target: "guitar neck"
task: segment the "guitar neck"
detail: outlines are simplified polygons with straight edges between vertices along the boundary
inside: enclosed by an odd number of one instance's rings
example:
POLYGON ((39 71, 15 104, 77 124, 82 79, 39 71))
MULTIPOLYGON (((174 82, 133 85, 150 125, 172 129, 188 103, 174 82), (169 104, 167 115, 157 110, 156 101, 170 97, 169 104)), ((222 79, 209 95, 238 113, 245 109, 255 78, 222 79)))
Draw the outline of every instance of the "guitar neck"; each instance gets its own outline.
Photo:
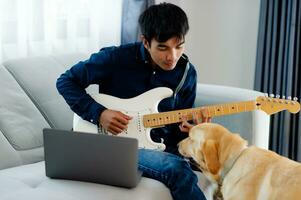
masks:
POLYGON ((194 115, 199 116, 200 116, 201 108, 208 111, 207 113, 203 113, 204 117, 213 117, 217 116, 228 115, 238 113, 251 111, 257 109, 256 102, 254 101, 242 101, 244 102, 233 103, 229 103, 216 105, 199 107, 199 108, 186 109, 174 111, 164 112, 152 114, 144 115, 143 117, 143 121, 144 127, 152 127, 152 128, 156 127, 160 127, 169 124, 177 123, 182 122, 182 116, 186 116, 187 121, 192 120, 194 115))

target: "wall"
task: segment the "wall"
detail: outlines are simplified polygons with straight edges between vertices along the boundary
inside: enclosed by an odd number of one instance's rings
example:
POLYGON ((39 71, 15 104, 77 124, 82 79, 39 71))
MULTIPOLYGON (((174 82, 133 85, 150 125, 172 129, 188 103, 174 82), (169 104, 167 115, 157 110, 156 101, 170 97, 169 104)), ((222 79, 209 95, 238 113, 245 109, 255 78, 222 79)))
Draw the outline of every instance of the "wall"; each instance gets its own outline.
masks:
POLYGON ((260 0, 187 0, 183 1, 174 1, 185 10, 188 16, 190 24, 190 30, 186 38, 186 52, 190 58, 191 62, 197 67, 199 82, 203 83, 218 84, 233 86, 252 89, 254 84, 255 65, 259 14, 260 4, 260 0))

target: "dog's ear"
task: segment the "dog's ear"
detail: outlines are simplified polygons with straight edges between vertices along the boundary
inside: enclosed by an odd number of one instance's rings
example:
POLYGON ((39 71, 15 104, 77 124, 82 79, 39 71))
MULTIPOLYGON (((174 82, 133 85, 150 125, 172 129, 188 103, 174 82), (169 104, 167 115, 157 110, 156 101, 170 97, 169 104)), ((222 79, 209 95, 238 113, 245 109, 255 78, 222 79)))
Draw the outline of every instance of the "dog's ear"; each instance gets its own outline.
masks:
POLYGON ((216 174, 217 174, 220 168, 220 165, 218 153, 218 143, 215 141, 211 139, 210 140, 206 140, 203 144, 202 148, 201 148, 205 162, 207 167, 210 172, 211 173, 215 175, 216 174))

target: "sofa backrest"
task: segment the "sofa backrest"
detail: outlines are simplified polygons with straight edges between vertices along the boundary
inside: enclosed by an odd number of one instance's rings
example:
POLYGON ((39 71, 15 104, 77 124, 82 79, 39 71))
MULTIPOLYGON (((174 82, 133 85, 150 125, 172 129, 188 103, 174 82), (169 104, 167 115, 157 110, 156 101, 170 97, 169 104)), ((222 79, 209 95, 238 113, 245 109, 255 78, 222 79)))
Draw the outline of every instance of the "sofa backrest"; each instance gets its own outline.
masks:
POLYGON ((72 127, 72 118, 73 114, 63 99, 58 93, 55 87, 56 80, 60 74, 82 59, 86 59, 85 54, 69 54, 71 55, 39 57, 13 60, 5 62, 0 67, 0 169, 36 162, 43 160, 43 147, 42 128, 49 127, 70 130, 72 127))
MULTIPOLYGON (((269 141, 269 136, 270 116, 260 110, 255 110, 251 112, 244 112, 235 114, 220 116, 213 118, 212 122, 220 124, 224 126, 232 132, 240 134, 242 137, 248 141, 249 145, 255 145, 261 148, 268 149, 269 141)), ((264 96, 264 94, 260 92, 248 89, 239 88, 235 87, 218 85, 208 84, 198 84, 197 95, 195 103, 195 107, 204 106, 231 103, 254 100, 259 96, 264 96)))
MULTIPOLYGON (((0 169, 37 162, 44 159, 42 129, 47 127, 69 130, 72 128, 73 113, 63 99, 58 93, 55 86, 56 80, 60 74, 81 60, 89 58, 84 54, 69 54, 71 55, 49 56, 11 60, 4 63, 0 67, 0 169)), ((239 133, 252 144, 256 144, 261 147, 266 148, 268 141, 268 137, 269 117, 259 111, 246 113, 216 118, 214 121, 220 123, 230 129, 231 131, 239 133)), ((255 91, 230 87, 198 84, 197 92, 196 105, 198 106, 210 104, 211 105, 224 102, 229 102, 254 99, 257 96, 263 94, 255 91)), ((95 87, 90 88, 95 92, 95 87)))

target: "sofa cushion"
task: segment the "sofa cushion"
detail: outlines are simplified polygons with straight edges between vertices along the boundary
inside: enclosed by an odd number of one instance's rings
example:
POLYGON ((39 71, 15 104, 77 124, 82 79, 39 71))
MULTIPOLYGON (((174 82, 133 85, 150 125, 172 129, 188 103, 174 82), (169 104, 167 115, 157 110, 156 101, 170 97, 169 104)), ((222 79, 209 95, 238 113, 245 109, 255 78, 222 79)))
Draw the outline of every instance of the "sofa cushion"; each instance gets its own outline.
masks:
POLYGON ((8 169, 0 170, 0 199, 8 199, 13 200, 22 198, 25 199, 61 199, 72 200, 85 199, 94 200, 104 199, 108 200, 125 199, 125 200, 140 199, 148 200, 154 199, 171 200, 172 198, 168 188, 161 183, 155 180, 143 177, 137 187, 130 189, 93 183, 58 179, 51 179, 45 176, 45 166, 43 162, 33 164, 25 165, 8 169))
POLYGON ((48 127, 48 125, 39 111, 18 84, 4 67, 0 67, 0 83, 1 87, 0 94, 0 110, 1 108, 0 117, 0 124, 1 130, 7 139, 13 147, 17 150, 26 150, 39 147, 43 145, 42 139, 40 131, 43 127, 48 127))
POLYGON ((64 100, 58 93, 56 89, 56 81, 59 75, 76 63, 85 56, 78 54, 73 54, 71 55, 65 55, 64 59, 58 56, 56 57, 51 56, 43 57, 39 57, 19 59, 8 61, 3 64, 16 80, 29 97, 34 104, 52 128, 68 129, 72 129, 72 120, 73 114, 64 100))
POLYGON ((64 129, 71 129, 73 114, 64 100, 58 93, 55 86, 56 79, 62 73, 80 60, 85 58, 84 54, 71 54, 62 56, 52 56, 28 58, 11 60, 4 63, 0 67, 0 83, 1 87, 0 94, 0 148, 0 169, 36 162, 43 160, 43 148, 42 129, 48 127, 64 129))
POLYGON ((2 200, 4 196, 5 196, 16 193, 16 191, 27 190, 31 188, 31 187, 22 182, 18 180, 13 179, 8 177, 2 176, 0 176, 0 199, 2 200))
POLYGON ((38 163, 24 165, 10 168, 6 169, 0 170, 0 179, 4 178, 3 177, 18 181, 23 183, 29 187, 34 188, 38 187, 43 181, 47 180, 47 178, 45 175, 45 169, 44 161, 40 162, 36 162, 38 163))
POLYGON ((0 94, 0 130, 1 134, 0 139, 0 169, 30 162, 36 162, 42 160, 41 149, 39 155, 31 154, 32 149, 41 148, 43 144, 41 133, 42 128, 49 127, 49 125, 36 107, 27 95, 9 72, 2 66, 0 66, 0 83, 1 87, 0 94))
MULTIPOLYGON (((18 153, 11 145, 6 138, 0 129, 0 165, 0 169, 3 169, 19 165, 23 164, 19 154, 18 153)), ((1 117, 0 119, 1 121, 1 117)))
POLYGON ((42 200, 40 199, 47 200, 80 200, 80 198, 78 198, 75 196, 68 195, 63 192, 54 191, 42 188, 28 188, 26 189, 19 189, 14 192, 10 193, 5 193, 7 194, 0 195, 1 200, 19 200, 21 196, 23 198, 21 199, 36 200, 42 200))

